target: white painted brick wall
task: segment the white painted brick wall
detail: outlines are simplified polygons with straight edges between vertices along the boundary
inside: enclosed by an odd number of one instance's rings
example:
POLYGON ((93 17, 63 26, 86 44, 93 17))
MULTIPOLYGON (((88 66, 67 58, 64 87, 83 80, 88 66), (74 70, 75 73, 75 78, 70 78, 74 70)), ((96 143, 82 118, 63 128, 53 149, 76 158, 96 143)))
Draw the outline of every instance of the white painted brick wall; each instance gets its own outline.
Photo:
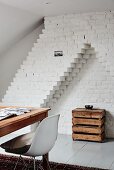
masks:
MULTIPOLYGON (((72 134, 72 115, 71 113, 73 108, 80 107, 84 107, 85 104, 92 104, 94 107, 106 109, 107 110, 106 123, 106 135, 109 137, 114 137, 114 89, 113 91, 114 83, 114 54, 113 49, 114 51, 114 11, 111 12, 90 13, 84 14, 75 14, 63 16, 55 17, 45 17, 45 26, 48 33, 52 31, 53 33, 57 29, 63 29, 62 34, 66 35, 68 30, 70 36, 66 38, 70 43, 70 39, 74 39, 77 43, 84 42, 92 43, 91 44, 95 49, 98 52, 95 58, 91 60, 88 64, 80 74, 73 82, 69 87, 66 92, 56 104, 49 113, 52 114, 60 113, 61 115, 59 126, 59 133, 72 134)), ((72 45, 68 46, 73 50, 72 45)))
MULTIPOLYGON (((40 106, 45 97, 49 95, 49 91, 57 84, 64 72, 67 72, 68 68, 73 61, 74 58, 79 57, 76 53, 80 53, 81 48, 83 48, 82 43, 90 43, 97 53, 89 62, 83 69, 75 79, 70 84, 69 88, 66 89, 66 93, 59 99, 54 98, 53 103, 57 102, 50 112, 50 114, 54 114, 59 113, 61 114, 59 125, 59 133, 71 134, 72 120, 72 116, 71 112, 73 108, 80 107, 84 107, 85 104, 93 104, 94 107, 103 108, 107 110, 106 127, 106 134, 110 137, 114 137, 114 93, 113 89, 114 85, 114 70, 113 68, 114 62, 114 13, 113 11, 111 12, 102 12, 81 14, 77 14, 65 15, 53 17, 45 17, 45 28, 40 36, 40 37, 34 45, 26 60, 18 71, 5 96, 4 97, 3 101, 5 104, 22 105, 27 105, 40 106), (55 50, 63 50, 63 57, 53 57, 55 50)), ((64 82, 64 84, 61 88, 61 90, 65 89, 68 82, 64 82)), ((82 49, 82 53, 84 53, 85 49, 82 49)), ((54 96, 58 97, 57 94, 54 96)), ((88 53, 92 51, 88 51, 87 55, 88 53)))
POLYGON ((87 104, 91 104, 96 108, 102 108, 107 110, 106 123, 106 133, 108 137, 113 137, 114 135, 114 93, 113 89, 114 85, 114 79, 110 76, 109 72, 107 72, 103 66, 103 65, 98 62, 98 59, 94 58, 95 59, 90 59, 89 63, 85 66, 83 70, 79 73, 78 77, 73 80, 66 92, 60 99, 52 109, 50 113, 51 114, 57 114, 57 113, 61 114, 61 116, 59 124, 59 132, 64 134, 71 134, 72 132, 72 109, 76 108, 77 107, 84 107, 86 103, 87 104))

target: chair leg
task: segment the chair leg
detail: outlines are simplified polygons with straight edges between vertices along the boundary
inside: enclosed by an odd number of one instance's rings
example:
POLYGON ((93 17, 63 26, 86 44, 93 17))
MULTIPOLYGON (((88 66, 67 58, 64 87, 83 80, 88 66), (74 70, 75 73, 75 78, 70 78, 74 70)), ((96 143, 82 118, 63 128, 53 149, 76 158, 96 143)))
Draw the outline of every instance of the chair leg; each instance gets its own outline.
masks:
POLYGON ((43 156, 46 161, 47 165, 47 167, 48 169, 46 170, 51 170, 51 168, 49 164, 49 162, 47 156, 48 155, 45 155, 43 156))
POLYGON ((22 169, 22 170, 26 168, 25 167, 27 168, 27 166, 22 156, 20 155, 17 161, 13 170, 16 170, 18 164, 21 159, 22 159, 24 166, 22 169))
MULTIPOLYGON (((24 169, 24 170, 28 170, 31 169, 31 160, 30 159, 28 160, 28 164, 25 163, 25 161, 23 160, 26 167, 26 169, 24 169)), ((33 159, 33 157, 31 157, 33 159)), ((23 170, 23 169, 22 170, 23 170)))
POLYGON ((36 166, 35 161, 35 156, 34 159, 34 170, 36 169, 35 166, 36 166))
MULTIPOLYGON (((35 160, 35 157, 31 157, 33 162, 32 162, 32 166, 33 166, 34 170, 38 170, 36 169, 36 160, 35 160)), ((26 170, 28 170, 31 169, 31 161, 29 160, 28 165, 26 166, 26 170)), ((26 165, 26 164, 25 165, 26 165)))
POLYGON ((39 166, 38 170, 41 169, 39 170, 44 170, 42 166, 39 164, 39 166))
POLYGON ((28 164, 25 170, 29 170, 30 167, 29 166, 31 162, 29 159, 28 164))
POLYGON ((16 170, 16 168, 20 159, 21 159, 21 155, 20 155, 15 165, 14 170, 16 170))
POLYGON ((24 160, 23 157, 21 157, 22 160, 24 165, 24 168, 22 170, 24 170, 25 169, 26 170, 28 166, 25 162, 24 160), (26 168, 26 169, 25 168, 26 168))

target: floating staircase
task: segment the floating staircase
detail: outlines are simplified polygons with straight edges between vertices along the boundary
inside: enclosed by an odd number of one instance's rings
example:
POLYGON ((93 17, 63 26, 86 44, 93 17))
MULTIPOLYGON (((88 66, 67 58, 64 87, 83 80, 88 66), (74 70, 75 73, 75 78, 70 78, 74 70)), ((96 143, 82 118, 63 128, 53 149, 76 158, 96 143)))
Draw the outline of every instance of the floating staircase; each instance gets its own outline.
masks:
POLYGON ((92 46, 91 48, 91 44, 84 43, 84 48, 82 48, 80 53, 77 54, 77 58, 74 58, 74 61, 71 63, 69 68, 67 68, 67 70, 61 78, 60 76, 60 81, 58 81, 56 86, 53 86, 53 90, 51 90, 49 95, 48 95, 46 99, 44 99, 44 103, 41 104, 41 107, 52 107, 62 95, 65 91, 74 78, 74 77, 78 76, 77 75, 83 67, 84 64, 86 64, 88 59, 94 55, 95 55, 95 50, 92 46))
POLYGON ((4 97, 2 101, 3 104, 12 105, 20 105, 25 106, 29 105, 41 107, 52 107, 57 101, 65 91, 71 82, 74 78, 79 73, 83 66, 92 55, 95 54, 94 48, 89 44, 85 43, 83 48, 81 48, 80 53, 77 53, 77 55, 70 64, 68 63, 69 66, 67 68, 66 65, 63 69, 63 63, 62 64, 60 63, 65 61, 60 59, 59 60, 59 64, 56 62, 54 67, 58 65, 59 65, 58 69, 57 67, 52 70, 50 70, 50 65, 52 61, 53 63, 52 57, 50 63, 47 60, 40 63, 39 62, 37 58, 38 49, 36 49, 36 43, 35 46, 29 54, 29 55, 26 61, 24 61, 21 67, 17 72, 11 84, 11 86, 9 86, 5 96, 4 97), (49 64, 46 66, 47 62, 49 64), (39 69, 36 67, 40 67, 39 69), (36 65, 39 64, 40 66, 36 65))
POLYGON ((65 91, 69 85, 72 81, 77 75, 83 67, 83 66, 87 61, 95 52, 94 48, 92 47, 90 43, 85 43, 86 41, 83 36, 76 36, 72 34, 72 30, 62 30, 57 28, 55 32, 52 32, 53 28, 46 28, 41 32, 43 32, 39 37, 39 38, 32 49, 29 53, 26 59, 17 71, 13 80, 1 102, 5 105, 17 105, 26 106, 45 107, 49 107, 53 106, 65 91), (59 57, 54 57, 54 51, 58 50, 63 51, 63 56, 59 57))

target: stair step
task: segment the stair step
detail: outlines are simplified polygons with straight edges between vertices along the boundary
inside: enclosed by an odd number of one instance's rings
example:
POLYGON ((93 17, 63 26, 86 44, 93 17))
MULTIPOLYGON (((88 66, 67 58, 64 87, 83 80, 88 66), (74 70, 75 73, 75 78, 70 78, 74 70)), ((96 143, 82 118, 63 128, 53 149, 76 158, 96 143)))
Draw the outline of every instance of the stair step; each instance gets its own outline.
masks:
POLYGON ((68 88, 66 87, 71 83, 69 81, 65 81, 64 83, 63 81, 63 85, 67 86, 65 87, 68 88))
POLYGON ((79 60, 81 61, 79 62, 84 64, 88 61, 87 60, 83 58, 84 59, 79 60))
POLYGON ((75 68, 76 66, 76 64, 75 63, 71 63, 71 68, 75 68))
POLYGON ((57 102, 57 98, 52 98, 51 102, 56 103, 57 102))
POLYGON ((72 75, 73 78, 76 77, 77 73, 75 72, 73 72, 72 75))
POLYGON ((61 76, 60 79, 60 81, 65 81, 65 76, 61 76))
POLYGON ((62 95, 64 92, 64 90, 63 89, 59 89, 60 94, 62 95))
POLYGON ((88 59, 90 56, 90 54, 85 54, 84 53, 83 58, 88 59))
POLYGON ((54 92, 54 90, 50 90, 49 98, 51 96, 53 96, 54 92))
POLYGON ((57 85, 55 86, 60 86, 61 85, 61 81, 57 81, 57 85))
POLYGON ((89 49, 85 51, 87 52, 84 54, 95 54, 95 51, 93 49, 89 49))
POLYGON ((53 90, 56 91, 54 90, 59 90, 59 86, 53 86, 53 90))
MULTIPOLYGON (((74 63, 79 63, 79 58, 74 58, 74 63)), ((82 58, 82 55, 81 56, 82 58)))
POLYGON ((84 43, 84 47, 85 49, 89 49, 91 46, 91 44, 89 43, 84 43))
POLYGON ((77 53, 77 57, 80 58, 82 58, 84 56, 82 55, 86 53, 84 52, 85 53, 80 52, 82 53, 77 53))
POLYGON ((72 81, 74 79, 71 77, 67 77, 66 81, 72 81))
POLYGON ((69 72, 64 72, 64 76, 66 77, 69 76, 69 72))
POLYGON ((56 94, 56 93, 52 96, 55 98, 60 98, 62 96, 60 94, 56 94))
POLYGON ((76 68, 82 68, 82 63, 77 63, 76 66, 76 68))
POLYGON ((81 54, 85 54, 86 53, 86 49, 82 48, 81 50, 81 54))
POLYGON ((63 84, 63 85, 60 86, 60 90, 64 90, 68 87, 67 86, 63 84))
POLYGON ((73 73, 79 73, 80 71, 80 69, 79 68, 75 68, 73 71, 73 73))
POLYGON ((67 68, 67 70, 70 74, 73 70, 73 68, 67 68))

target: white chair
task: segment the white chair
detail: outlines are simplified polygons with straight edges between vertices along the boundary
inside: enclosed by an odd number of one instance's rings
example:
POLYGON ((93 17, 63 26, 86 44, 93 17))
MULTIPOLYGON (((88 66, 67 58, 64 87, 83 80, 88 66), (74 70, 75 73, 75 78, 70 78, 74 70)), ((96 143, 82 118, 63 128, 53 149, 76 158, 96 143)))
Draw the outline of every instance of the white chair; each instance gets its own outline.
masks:
MULTIPOLYGON (((6 152, 15 153, 13 154, 18 154, 20 155, 19 159, 21 158, 21 154, 22 155, 30 156, 34 158, 34 170, 35 170, 35 157, 39 156, 43 156, 47 154, 53 147, 57 138, 58 130, 58 124, 59 116, 61 115, 53 115, 55 116, 50 116, 42 120, 38 127, 36 128, 35 132, 28 133, 17 137, 13 139, 2 144, 1 143, 1 147, 5 149, 6 152)), ((15 170, 19 160, 18 160, 14 168, 14 170, 15 170)))

